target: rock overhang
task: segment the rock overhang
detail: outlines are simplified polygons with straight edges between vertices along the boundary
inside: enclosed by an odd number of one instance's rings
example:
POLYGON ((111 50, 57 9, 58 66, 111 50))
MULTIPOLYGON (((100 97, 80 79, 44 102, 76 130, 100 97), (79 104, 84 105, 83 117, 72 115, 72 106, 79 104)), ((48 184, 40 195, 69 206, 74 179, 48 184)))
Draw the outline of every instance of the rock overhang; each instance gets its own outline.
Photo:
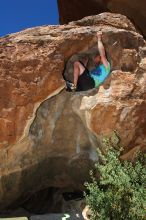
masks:
POLYGON ((96 148, 104 134, 109 136, 115 128, 120 133, 127 153, 132 149, 139 147, 145 148, 145 124, 146 120, 144 110, 146 105, 145 98, 146 85, 145 84, 145 58, 144 54, 145 42, 142 36, 137 32, 132 24, 124 16, 106 13, 98 16, 92 16, 70 24, 61 26, 48 26, 29 29, 0 39, 1 81, 1 117, 0 121, 1 131, 1 178, 1 201, 3 201, 3 196, 9 197, 10 202, 15 201, 21 194, 34 187, 34 182, 27 183, 32 175, 36 181, 40 179, 43 187, 54 185, 58 187, 65 187, 68 185, 80 188, 87 176, 87 171, 96 158, 95 154, 96 148), (70 94, 64 91, 65 83, 62 78, 62 73, 66 62, 72 55, 80 53, 85 53, 91 48, 96 46, 96 39, 95 35, 98 30, 103 30, 103 39, 107 52, 110 56, 113 71, 111 75, 99 89, 81 93, 70 94), (14 185, 19 185, 18 190, 12 188, 14 185), (80 170, 80 174, 76 176, 76 170, 80 170), (12 187, 8 183, 11 182, 12 187), (6 192, 10 189, 10 193, 6 192))

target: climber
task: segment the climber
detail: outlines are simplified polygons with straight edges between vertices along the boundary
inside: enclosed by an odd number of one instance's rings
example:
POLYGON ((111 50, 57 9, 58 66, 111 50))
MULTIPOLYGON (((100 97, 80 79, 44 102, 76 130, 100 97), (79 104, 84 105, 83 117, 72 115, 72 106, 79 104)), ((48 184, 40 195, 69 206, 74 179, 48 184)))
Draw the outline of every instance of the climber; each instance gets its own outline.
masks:
POLYGON ((98 50, 94 58, 95 69, 94 67, 94 69, 90 71, 87 69, 88 57, 84 57, 86 58, 82 61, 84 62, 78 61, 74 62, 74 66, 73 75, 74 79, 73 83, 70 84, 70 87, 71 91, 83 91, 88 90, 94 88, 96 88, 103 82, 110 72, 110 64, 107 59, 106 56, 104 47, 102 41, 102 32, 98 32, 97 35, 98 46, 98 50))

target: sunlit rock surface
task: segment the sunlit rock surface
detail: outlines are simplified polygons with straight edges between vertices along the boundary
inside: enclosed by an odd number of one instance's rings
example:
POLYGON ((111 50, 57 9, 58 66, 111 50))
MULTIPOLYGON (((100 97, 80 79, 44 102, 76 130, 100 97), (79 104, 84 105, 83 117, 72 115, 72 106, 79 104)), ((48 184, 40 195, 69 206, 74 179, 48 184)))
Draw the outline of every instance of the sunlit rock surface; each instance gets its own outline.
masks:
POLYGON ((21 203, 24 198, 34 192, 51 186, 56 187, 79 189, 83 190, 83 184, 89 175, 89 170, 92 166, 93 162, 97 159, 95 152, 97 147, 102 147, 101 143, 103 136, 111 136, 114 130, 118 132, 121 138, 121 142, 125 149, 125 158, 130 157, 135 150, 146 147, 146 117, 145 113, 146 105, 146 45, 142 36, 136 32, 134 27, 126 17, 118 14, 103 13, 102 15, 88 17, 82 20, 65 25, 59 26, 45 26, 28 29, 21 32, 0 38, 0 105, 1 109, 0 114, 0 177, 0 206, 1 210, 12 203, 21 203), (103 31, 103 40, 112 68, 112 72, 110 76, 100 88, 85 92, 77 93, 69 93, 64 90, 65 84, 62 77, 66 61, 75 54, 84 53, 90 49, 97 46, 96 32, 103 31))

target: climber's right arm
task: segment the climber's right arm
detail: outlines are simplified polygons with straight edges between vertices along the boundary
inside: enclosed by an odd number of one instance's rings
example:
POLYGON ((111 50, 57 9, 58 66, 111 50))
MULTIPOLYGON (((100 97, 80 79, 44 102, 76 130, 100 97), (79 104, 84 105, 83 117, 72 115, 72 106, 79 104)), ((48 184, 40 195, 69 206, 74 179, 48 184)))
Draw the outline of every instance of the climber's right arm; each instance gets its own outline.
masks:
POLYGON ((106 56, 104 47, 102 41, 102 32, 98 32, 97 34, 98 44, 98 48, 102 63, 103 63, 106 68, 108 67, 108 62, 106 56))

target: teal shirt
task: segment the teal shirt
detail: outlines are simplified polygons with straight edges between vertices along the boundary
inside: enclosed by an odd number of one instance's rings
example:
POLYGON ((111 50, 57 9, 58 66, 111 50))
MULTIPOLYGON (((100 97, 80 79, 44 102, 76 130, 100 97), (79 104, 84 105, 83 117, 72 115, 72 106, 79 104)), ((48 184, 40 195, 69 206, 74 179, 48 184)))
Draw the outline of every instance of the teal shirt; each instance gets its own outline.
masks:
POLYGON ((109 74, 110 72, 111 66, 110 68, 110 63, 108 63, 108 67, 107 68, 102 64, 101 64, 92 70, 90 72, 91 77, 94 79, 95 83, 95 87, 98 87, 102 82, 103 84, 103 82, 109 74))

